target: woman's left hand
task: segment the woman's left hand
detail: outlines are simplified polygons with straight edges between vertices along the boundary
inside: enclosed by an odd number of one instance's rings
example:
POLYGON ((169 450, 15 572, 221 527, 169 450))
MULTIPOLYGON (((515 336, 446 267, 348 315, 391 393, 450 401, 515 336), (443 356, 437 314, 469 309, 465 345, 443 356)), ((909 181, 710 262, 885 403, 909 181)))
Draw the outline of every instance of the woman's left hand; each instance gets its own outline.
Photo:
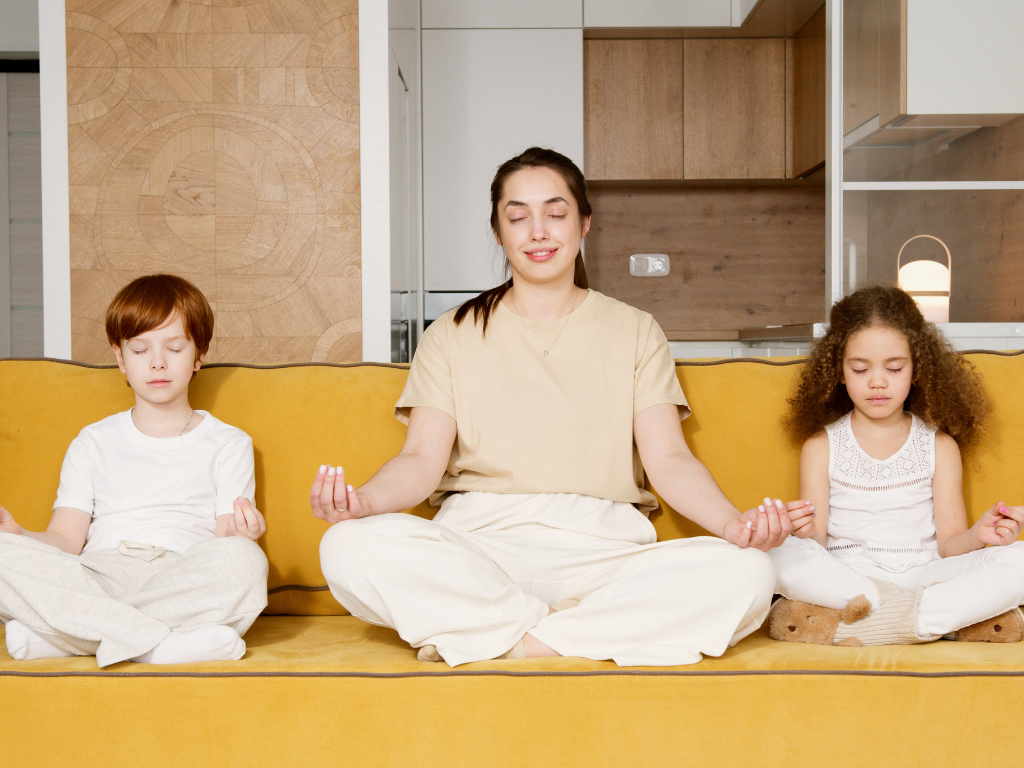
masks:
POLYGON ((765 498, 764 503, 757 508, 749 510, 727 524, 724 529, 723 536, 726 540, 742 548, 752 547, 765 552, 780 545, 794 529, 787 508, 781 501, 765 498))

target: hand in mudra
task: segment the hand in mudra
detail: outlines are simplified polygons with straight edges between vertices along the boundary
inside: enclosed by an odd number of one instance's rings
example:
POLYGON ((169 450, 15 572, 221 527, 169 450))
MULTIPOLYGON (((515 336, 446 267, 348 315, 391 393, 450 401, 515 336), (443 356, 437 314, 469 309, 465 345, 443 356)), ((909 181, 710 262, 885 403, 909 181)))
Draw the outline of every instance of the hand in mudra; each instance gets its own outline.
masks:
POLYGON ((10 512, 0 505, 0 533, 8 533, 20 535, 23 534, 23 529, 17 523, 10 512))
POLYGON ((310 502, 313 515, 332 524, 345 520, 363 517, 368 513, 353 486, 345 483, 344 471, 342 467, 337 467, 322 465, 316 475, 310 491, 310 502))
POLYGON ((225 537, 238 536, 256 541, 266 532, 266 524, 262 515, 249 500, 244 497, 240 497, 233 502, 233 513, 227 521, 225 537))
MULTIPOLYGON (((726 525, 724 532, 724 539, 742 548, 752 547, 766 552, 779 545, 789 536, 793 529, 787 506, 780 501, 766 498, 764 503, 757 508, 751 509, 726 525)), ((801 506, 805 502, 790 502, 801 506)))
POLYGON ((1024 520, 1024 508, 1007 506, 1001 501, 986 512, 974 526, 977 539, 982 544, 992 546, 1004 546, 1014 542, 1020 534, 1024 520))

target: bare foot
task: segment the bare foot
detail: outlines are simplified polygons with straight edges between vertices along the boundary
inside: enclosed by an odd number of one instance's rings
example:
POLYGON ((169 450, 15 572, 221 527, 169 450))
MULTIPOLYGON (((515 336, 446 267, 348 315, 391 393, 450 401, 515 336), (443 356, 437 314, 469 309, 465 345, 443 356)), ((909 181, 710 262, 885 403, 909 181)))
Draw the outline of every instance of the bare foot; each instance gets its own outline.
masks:
POLYGON ((528 633, 523 637, 523 643, 525 658, 555 657, 560 657, 561 655, 528 633))

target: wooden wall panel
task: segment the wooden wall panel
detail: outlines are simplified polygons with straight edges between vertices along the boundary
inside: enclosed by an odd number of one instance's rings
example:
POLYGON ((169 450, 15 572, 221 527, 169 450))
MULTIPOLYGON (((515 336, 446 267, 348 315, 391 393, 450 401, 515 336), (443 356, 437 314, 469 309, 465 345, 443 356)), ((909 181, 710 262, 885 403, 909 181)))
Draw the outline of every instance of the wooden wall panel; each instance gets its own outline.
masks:
POLYGON ((209 361, 261 363, 360 360, 359 118, 357 0, 213 0, 212 4, 167 0, 67 0, 67 26, 73 342, 73 358, 89 362, 111 362, 102 327, 104 309, 119 288, 139 275, 161 271, 177 273, 197 283, 214 305, 217 323, 209 361))
POLYGON ((586 250, 587 267, 592 288, 652 313, 669 337, 694 338, 693 331, 733 331, 745 328, 824 321, 824 289, 825 197, 822 185, 793 186, 679 187, 599 187, 590 192, 594 212, 586 250), (670 274, 664 278, 630 277, 628 264, 630 253, 667 253, 671 258, 670 274))
POLYGON ((784 178, 786 170, 785 107, 785 41, 781 39, 736 39, 694 40, 686 39, 684 45, 684 179, 753 179, 784 178))
POLYGON ((825 8, 823 7, 794 38, 787 40, 787 178, 795 178, 802 176, 824 164, 826 152, 826 69, 825 8))
POLYGON ((585 165, 587 177, 594 180, 610 179, 617 180, 683 179, 683 41, 670 40, 584 40, 584 107, 585 165))

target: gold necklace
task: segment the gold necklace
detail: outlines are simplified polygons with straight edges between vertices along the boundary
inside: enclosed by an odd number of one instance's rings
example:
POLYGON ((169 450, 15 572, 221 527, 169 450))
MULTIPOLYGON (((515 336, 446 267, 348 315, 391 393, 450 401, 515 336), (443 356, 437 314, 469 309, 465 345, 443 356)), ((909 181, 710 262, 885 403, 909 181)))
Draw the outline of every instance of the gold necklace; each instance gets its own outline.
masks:
POLYGON ((548 347, 544 348, 534 335, 531 329, 526 324, 517 306, 514 296, 514 290, 510 293, 510 297, 516 312, 519 317, 521 322, 537 345, 543 350, 544 356, 549 356, 549 351, 557 342, 567 326, 570 317, 575 308, 579 293, 578 289, 574 285, 574 299, 570 313, 566 316, 566 320, 558 334, 548 347))

